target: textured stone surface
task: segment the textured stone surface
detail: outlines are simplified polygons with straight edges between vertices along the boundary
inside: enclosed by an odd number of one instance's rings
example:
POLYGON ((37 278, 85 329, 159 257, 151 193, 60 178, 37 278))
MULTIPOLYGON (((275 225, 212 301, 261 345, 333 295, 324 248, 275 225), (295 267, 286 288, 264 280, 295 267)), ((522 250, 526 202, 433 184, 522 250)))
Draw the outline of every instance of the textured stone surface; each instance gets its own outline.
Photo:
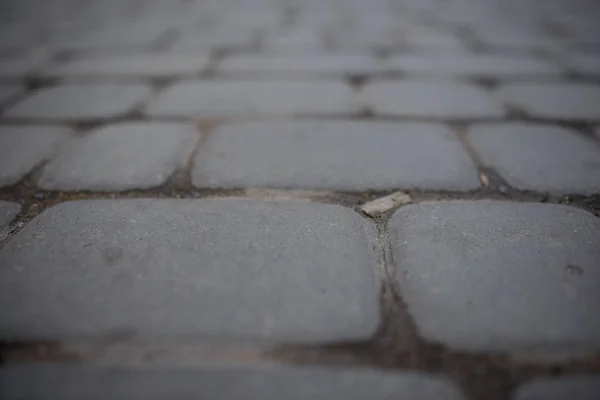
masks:
POLYGON ((0 200, 0 240, 5 238, 4 237, 8 231, 9 224, 19 212, 21 208, 19 204, 11 202, 0 200))
POLYGON ((22 77, 33 72, 43 63, 44 59, 43 54, 29 54, 24 56, 4 58, 0 58, 0 77, 13 78, 22 77))
POLYGON ((227 81, 196 81, 182 82, 169 87, 149 106, 148 111, 149 115, 182 116, 239 116, 317 114, 341 114, 354 112, 351 88, 342 82, 320 81, 227 81))
POLYGON ((438 75, 473 76, 495 78, 532 77, 547 76, 552 76, 560 74, 561 70, 547 61, 541 60, 530 56, 516 55, 472 54, 457 53, 430 53, 397 55, 391 58, 387 65, 392 68, 411 74, 426 75, 438 75))
POLYGON ((208 56, 192 55, 148 54, 134 54, 130 55, 108 56, 95 56, 75 59, 66 63, 56 64, 49 66, 43 70, 43 75, 54 76, 78 77, 111 76, 154 77, 166 77, 199 74, 206 66, 208 62, 208 56))
POLYGON ((0 84, 0 105, 2 105, 18 95, 18 94, 22 92, 23 90, 20 86, 12 84, 0 84))
POLYGON ((4 311, 0 316, 0 338, 63 339, 75 337, 104 337, 118 334, 130 337, 181 338, 202 336, 224 338, 308 341, 356 339, 371 336, 378 323, 378 286, 374 279, 375 264, 367 235, 373 229, 354 211, 339 206, 307 203, 260 202, 237 199, 203 200, 158 200, 140 199, 65 202, 47 210, 24 227, 0 252, 0 306, 4 311))
POLYGON ((573 376, 550 380, 547 379, 534 381, 518 388, 512 399, 515 400, 561 400, 565 399, 578 400, 595 400, 600 398, 600 376, 573 376))
POLYGON ((493 125, 477 125, 470 129, 468 137, 485 164, 492 166, 511 186, 521 189, 547 192, 589 194, 600 193, 600 147, 590 139, 582 136, 573 131, 558 126, 516 123, 493 125))
POLYGON ((421 334, 430 340, 438 341, 455 348, 482 351, 518 349, 539 345, 545 348, 551 346, 600 347, 600 321, 595 317, 600 298, 600 219, 582 210, 561 205, 480 201, 453 202, 405 206, 395 213, 389 224, 396 270, 404 298, 421 334))
POLYGON ((112 83, 71 83, 38 90, 9 109, 5 114, 9 117, 51 119, 77 119, 104 118, 117 116, 126 113, 134 108, 150 95, 151 91, 146 85, 129 83, 116 84, 112 83))
POLYGON ((139 399, 208 398, 216 400, 259 399, 283 398, 293 400, 336 399, 359 400, 367 399, 380 400, 461 400, 465 399, 454 384, 436 376, 410 372, 402 373, 385 372, 366 369, 348 369, 317 367, 301 367, 228 365, 163 368, 131 368, 121 367, 40 365, 36 366, 13 366, 0 369, 0 385, 5 389, 4 400, 34 400, 56 398, 67 400, 84 399, 109 399, 120 400, 139 399))
POLYGON ((460 119, 500 117, 504 115, 502 106, 488 93, 483 89, 471 84, 447 81, 375 81, 366 86, 360 94, 361 105, 372 109, 376 114, 406 117, 420 117, 460 119))
POLYGON ((242 187, 313 188, 351 190, 402 188, 414 187, 432 189, 468 190, 477 188, 479 184, 474 166, 457 138, 443 126, 434 124, 393 123, 374 123, 339 121, 309 121, 303 122, 263 122, 226 125, 216 130, 206 139, 196 157, 192 176, 193 184, 198 187, 242 187))
POLYGON ((156 187, 166 182, 176 168, 186 163, 198 140, 199 136, 192 125, 175 123, 136 123, 132 122, 111 125, 95 130, 83 137, 75 140, 54 160, 44 168, 38 184, 41 188, 55 190, 120 190, 156 187))
POLYGON ((71 134, 71 130, 65 127, 0 125, 0 187, 11 185, 16 183, 20 180, 35 167, 46 161, 56 154, 62 144, 71 134))
POLYGON ((508 105, 518 108, 533 117, 566 120, 600 120, 600 85, 589 83, 558 83, 514 83, 501 86, 497 93, 508 105))
POLYGON ((263 76, 284 75, 288 76, 295 75, 301 76, 308 75, 337 75, 354 74, 375 73, 382 70, 382 65, 375 58, 364 55, 347 55, 343 54, 331 55, 309 55, 304 56, 276 55, 267 56, 263 55, 246 55, 227 58, 222 62, 218 70, 219 73, 241 75, 258 75, 263 76))

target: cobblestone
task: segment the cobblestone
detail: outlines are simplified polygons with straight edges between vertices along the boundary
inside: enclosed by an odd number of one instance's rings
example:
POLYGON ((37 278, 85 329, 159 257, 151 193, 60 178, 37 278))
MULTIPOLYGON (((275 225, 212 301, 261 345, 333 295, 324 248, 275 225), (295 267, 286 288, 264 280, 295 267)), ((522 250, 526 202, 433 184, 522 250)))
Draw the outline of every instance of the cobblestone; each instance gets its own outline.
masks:
POLYGON ((495 118, 502 117, 504 113, 501 104, 483 89, 471 84, 448 81, 377 81, 367 85, 360 94, 361 105, 371 108, 378 115, 387 115, 404 117, 464 119, 495 118))
POLYGON ((600 86, 590 83, 516 83, 503 85, 497 93, 508 105, 518 108, 533 117, 540 118, 568 120, 600 120, 600 108, 596 106, 600 101, 600 86))
POLYGON ((79 84, 73 83, 39 90, 24 99, 6 111, 5 116, 16 118, 51 119, 58 120, 75 120, 113 117, 124 114, 132 110, 151 94, 150 87, 140 84, 130 84, 95 83, 79 84))
POLYGON ((301 76, 310 75, 336 75, 340 76, 347 75, 376 73, 382 71, 382 65, 374 58, 363 55, 317 55, 299 56, 281 55, 275 56, 255 55, 251 56, 247 55, 228 58, 224 60, 217 72, 225 74, 270 76, 277 75, 297 75, 301 76))
POLYGON ((600 55, 585 54, 587 55, 580 54, 578 55, 571 55, 567 57, 567 66, 578 73, 585 75, 596 76, 600 76, 600 55))
POLYGON ((5 400, 52 398, 71 399, 103 399, 108 398, 116 400, 139 398, 166 399, 195 397, 219 400, 229 400, 242 398, 259 399, 285 398, 290 400, 335 399, 411 400, 415 399, 432 400, 463 400, 464 398, 455 385, 439 377, 416 373, 395 373, 366 370, 314 367, 294 367, 274 366, 252 367, 245 365, 230 365, 141 369, 123 367, 97 366, 80 367, 76 366, 42 366, 16 366, 0 370, 0 384, 7 389, 5 400), (106 386, 107 380, 113 384, 106 386))
POLYGON ((541 380, 530 383, 518 389, 512 400, 560 400, 568 398, 574 400, 594 400, 600 397, 600 376, 574 376, 562 378, 555 380, 541 380))
POLYGON ((155 101, 151 103, 147 111, 149 115, 200 117, 299 115, 306 114, 348 114, 353 112, 355 108, 352 102, 352 90, 341 82, 289 81, 190 81, 176 84, 165 90, 155 101))
POLYGON ((367 235, 371 229, 354 211, 337 206, 306 203, 266 203, 238 200, 147 200, 81 201, 64 203, 47 210, 30 223, 0 251, 0 304, 5 311, 0 318, 0 336, 4 339, 24 338, 33 339, 103 338, 118 333, 132 337, 181 338, 197 336, 306 341, 356 339, 370 336, 378 324, 378 300, 374 264, 367 235))
POLYGON ((21 208, 20 204, 0 200, 0 240, 4 239, 5 236, 8 231, 9 225, 14 218, 19 212, 21 208))
POLYGON ((517 350, 538 345, 549 352, 553 346, 597 349, 600 345, 600 323, 593 316, 600 297, 600 270, 596 267, 600 254, 600 219, 579 209, 559 205, 481 201, 454 202, 405 206, 395 213, 389 224, 397 277, 406 302, 421 334, 430 340, 443 343, 454 348, 482 351, 517 350))
POLYGON ((57 153, 61 145, 72 133, 70 129, 58 127, 44 126, 26 126, 0 125, 0 188, 14 184, 19 181, 35 167, 48 160, 57 153))
POLYGON ((198 139, 198 135, 191 125, 171 123, 125 123, 106 126, 94 131, 82 138, 77 139, 54 160, 43 169, 38 185, 43 189, 56 190, 99 190, 114 191, 141 188, 149 188, 162 185, 177 168, 186 163, 198 139))
POLYGON ((315 121, 311 122, 265 123, 248 123, 225 126, 209 136, 197 155, 192 177, 194 185, 198 187, 227 188, 250 187, 301 188, 351 190, 405 188, 468 190, 479 187, 476 170, 459 141, 443 126, 432 124, 391 123, 337 122, 315 121))
POLYGON ((50 66, 44 69, 43 76, 76 77, 119 76, 142 77, 167 77, 191 75, 196 75, 206 68, 209 58, 205 56, 183 55, 179 56, 162 54, 103 56, 96 56, 77 59, 64 64, 58 64, 50 66))
POLYGON ((562 71, 557 67, 546 61, 540 60, 530 56, 516 55, 469 54, 456 53, 429 53, 405 55, 397 55, 389 60, 389 66, 410 74, 422 75, 478 77, 491 78, 521 78, 559 75, 562 71))
POLYGON ((510 185, 519 189, 558 193, 594 194, 600 192, 600 146, 572 130, 550 125, 509 123, 494 125, 478 125, 469 130, 470 141, 482 157, 484 163, 495 168, 510 185))

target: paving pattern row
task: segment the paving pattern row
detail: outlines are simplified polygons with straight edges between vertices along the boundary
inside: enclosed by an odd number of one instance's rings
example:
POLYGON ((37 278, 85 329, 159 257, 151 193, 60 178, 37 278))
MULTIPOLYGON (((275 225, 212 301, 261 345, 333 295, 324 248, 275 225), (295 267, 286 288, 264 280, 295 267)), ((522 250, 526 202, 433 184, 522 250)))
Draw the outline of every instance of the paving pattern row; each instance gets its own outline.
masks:
POLYGON ((0 296, 0 397, 10 399, 59 399, 276 398, 305 399, 592 400, 600 397, 600 324, 596 315, 600 297, 600 54, 599 3, 593 1, 359 0, 106 0, 6 0, 0 7, 0 296), (362 203, 393 193, 366 208, 362 203))

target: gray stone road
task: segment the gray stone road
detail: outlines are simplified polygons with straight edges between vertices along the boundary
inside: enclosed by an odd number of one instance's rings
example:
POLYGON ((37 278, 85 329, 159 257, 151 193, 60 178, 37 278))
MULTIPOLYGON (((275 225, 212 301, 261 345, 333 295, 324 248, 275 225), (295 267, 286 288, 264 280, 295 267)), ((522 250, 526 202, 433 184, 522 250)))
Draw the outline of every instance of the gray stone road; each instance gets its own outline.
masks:
POLYGON ((0 399, 225 399, 600 400, 600 22, 600 2, 591 0, 3 0, 0 7, 0 399))

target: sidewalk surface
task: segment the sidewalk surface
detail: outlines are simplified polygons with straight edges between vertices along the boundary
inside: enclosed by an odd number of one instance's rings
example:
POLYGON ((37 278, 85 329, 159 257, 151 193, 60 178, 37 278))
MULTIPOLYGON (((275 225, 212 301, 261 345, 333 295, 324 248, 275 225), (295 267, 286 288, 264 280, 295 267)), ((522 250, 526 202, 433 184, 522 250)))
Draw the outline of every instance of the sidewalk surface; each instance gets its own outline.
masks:
POLYGON ((207 399, 600 400, 600 2, 592 0, 2 0, 0 12, 0 399, 207 399))

